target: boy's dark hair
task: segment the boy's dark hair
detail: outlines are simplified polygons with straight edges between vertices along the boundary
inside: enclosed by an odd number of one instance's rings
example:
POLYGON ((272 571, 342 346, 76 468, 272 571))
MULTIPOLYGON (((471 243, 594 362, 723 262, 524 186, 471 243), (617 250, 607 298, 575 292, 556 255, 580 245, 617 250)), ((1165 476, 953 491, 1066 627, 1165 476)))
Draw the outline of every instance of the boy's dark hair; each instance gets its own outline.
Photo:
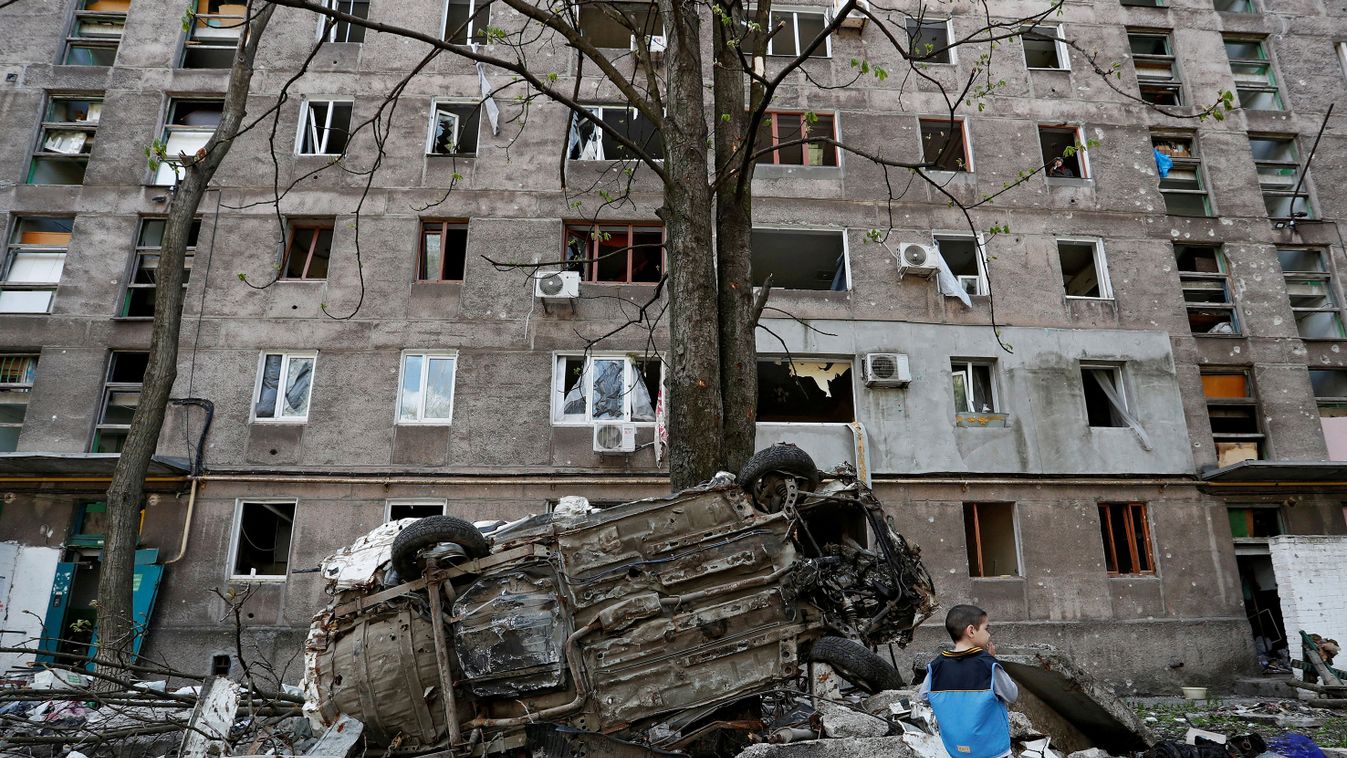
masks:
POLYGON ((945 622, 945 627, 952 640, 957 643, 963 638, 965 630, 970 625, 976 627, 980 626, 985 618, 987 618, 987 613, 982 609, 973 605, 961 604, 951 608, 947 615, 945 622))

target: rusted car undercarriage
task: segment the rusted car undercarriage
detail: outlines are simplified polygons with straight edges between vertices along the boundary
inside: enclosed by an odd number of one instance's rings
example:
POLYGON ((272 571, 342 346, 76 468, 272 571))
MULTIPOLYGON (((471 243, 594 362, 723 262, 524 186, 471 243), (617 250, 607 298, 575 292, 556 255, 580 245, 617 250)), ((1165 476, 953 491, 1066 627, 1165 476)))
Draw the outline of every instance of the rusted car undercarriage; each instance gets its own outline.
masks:
POLYGON ((737 702, 800 687, 802 663, 813 655, 870 690, 900 685, 896 672, 868 648, 889 643, 905 644, 935 606, 934 589, 915 548, 889 527, 878 500, 847 466, 823 478, 802 450, 778 445, 759 454, 742 472, 666 498, 642 500, 600 510, 555 512, 480 531, 460 519, 440 516, 385 525, 323 564, 335 599, 313 622, 307 643, 305 688, 311 717, 328 725, 345 713, 362 720, 371 738, 400 749, 449 750, 453 755, 530 754, 558 732, 599 737, 646 751, 678 750, 725 720, 737 702))

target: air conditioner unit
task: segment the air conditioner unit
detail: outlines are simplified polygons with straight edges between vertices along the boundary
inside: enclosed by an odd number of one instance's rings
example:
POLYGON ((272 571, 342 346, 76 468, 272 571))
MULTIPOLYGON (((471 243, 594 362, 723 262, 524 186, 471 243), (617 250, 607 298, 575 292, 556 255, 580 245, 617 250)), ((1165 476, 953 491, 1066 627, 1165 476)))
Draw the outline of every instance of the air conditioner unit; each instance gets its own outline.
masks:
POLYGON ((929 278, 935 275, 938 270, 939 251, 935 245, 916 242, 904 242, 899 245, 898 267, 900 280, 904 275, 911 275, 929 278))
POLYGON ((597 423, 593 428, 593 448, 594 452, 606 454, 621 454, 634 452, 636 448, 636 428, 634 424, 624 423, 597 423))
MULTIPOLYGON (((860 12, 862 8, 868 10, 869 6, 867 0, 857 0, 856 6, 840 24, 840 28, 847 29, 861 30, 864 28, 867 18, 864 14, 860 12)), ((834 0, 834 11, 838 10, 845 4, 846 0, 834 0)))
POLYGON ((579 297, 580 272, 571 271, 561 271, 545 274, 541 274, 535 277, 535 293, 536 297, 546 300, 574 299, 579 297))
POLYGON ((908 355, 900 353, 869 353, 864 355, 864 380, 866 385, 870 387, 901 387, 907 385, 911 380, 908 355))

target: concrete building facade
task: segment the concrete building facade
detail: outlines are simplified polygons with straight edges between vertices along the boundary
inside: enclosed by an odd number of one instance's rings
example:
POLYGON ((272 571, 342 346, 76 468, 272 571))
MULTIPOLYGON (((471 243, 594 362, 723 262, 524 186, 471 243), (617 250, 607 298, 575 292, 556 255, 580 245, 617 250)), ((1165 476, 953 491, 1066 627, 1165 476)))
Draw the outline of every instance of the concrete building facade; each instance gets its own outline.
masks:
MULTIPOLYGON (((1347 382, 1342 284, 1347 207, 1331 188, 1347 183, 1347 141, 1325 115, 1347 90, 1340 60, 1347 16, 1329 3, 1071 1, 1049 21, 1071 45, 1005 41, 992 56, 998 86, 980 108, 960 105, 963 157, 939 176, 944 190, 971 204, 1040 167, 1062 139, 1090 146, 1054 177, 1039 172, 965 215, 919 181, 893 199, 882 170, 855 156, 776 158, 755 176, 755 269, 779 274, 766 329, 759 332, 761 444, 799 443, 825 468, 849 462, 866 473, 902 533, 919 543, 944 600, 985 606, 1007 642, 1055 642, 1100 675, 1146 692, 1230 679, 1283 636, 1268 537, 1344 533, 1347 382), (901 275, 896 259, 908 242, 938 248, 970 300, 967 306, 925 276, 901 275), (867 355, 905 355, 911 380, 901 387, 866 383, 867 355), (1191 118, 1223 89, 1239 93, 1224 120, 1191 118)), ((526 272, 490 263, 543 263, 564 257, 580 185, 608 186, 611 163, 582 150, 566 162, 569 113, 544 101, 522 109, 501 96, 501 132, 457 106, 475 101, 482 85, 471 64, 442 55, 410 82, 383 135, 384 161, 372 178, 329 168, 332 135, 367 119, 427 50, 400 37, 336 30, 293 84, 319 30, 314 14, 281 7, 262 44, 249 113, 278 113, 239 139, 203 203, 187 292, 176 397, 147 490, 142 563, 158 581, 143 652, 190 671, 228 670, 234 655, 223 593, 249 587, 246 626, 260 653, 294 666, 309 618, 325 601, 318 561, 387 518, 442 511, 476 519, 514 519, 572 493, 605 503, 667 492, 668 478, 650 446, 658 371, 644 333, 622 332, 585 359, 585 340, 623 323, 652 290, 634 254, 624 273, 588 272, 574 303, 542 302, 526 272), (639 448, 625 455, 594 453, 595 417, 633 424, 639 448), (634 389, 611 396, 593 389, 602 374, 634 389), (274 184, 294 187, 275 205, 274 184)), ((99 551, 99 501, 135 397, 151 325, 143 304, 168 188, 143 156, 152 141, 189 146, 224 91, 232 5, 208 4, 187 21, 165 0, 20 2, 0 10, 13 45, 0 46, 0 214, 7 254, 0 294, 0 371, 8 416, 0 458, 2 567, 49 564, 53 547, 62 553, 38 614, 60 627, 86 614, 99 551)), ((892 75, 827 90, 795 77, 778 97, 782 120, 803 111, 829 115, 840 139, 905 159, 918 158, 945 96, 926 80, 898 89, 892 75)), ((853 79, 852 58, 904 71, 870 26, 834 34, 827 55, 805 63, 812 81, 839 86, 853 79)), ((659 182, 638 167, 629 205, 602 213, 603 225, 633 242, 658 222, 659 182)), ((375 3, 369 18, 426 30, 444 29, 446 6, 436 0, 375 3)), ((972 48, 955 48, 951 61, 922 69, 950 88, 978 64, 972 48)), ((978 29, 981 11, 964 2, 940 6, 947 35, 978 29)), ((575 65, 560 46, 539 45, 537 63, 567 82, 575 65)), ((367 169, 377 148, 367 128, 345 146, 349 167, 367 169)), ((595 86, 584 101, 613 107, 614 93, 595 86)), ((998 2, 992 13, 1020 18, 1022 2, 998 2)), ((917 648, 939 644, 939 626, 927 626, 917 648)), ((828 6, 804 1, 800 13, 827 14, 828 6)))

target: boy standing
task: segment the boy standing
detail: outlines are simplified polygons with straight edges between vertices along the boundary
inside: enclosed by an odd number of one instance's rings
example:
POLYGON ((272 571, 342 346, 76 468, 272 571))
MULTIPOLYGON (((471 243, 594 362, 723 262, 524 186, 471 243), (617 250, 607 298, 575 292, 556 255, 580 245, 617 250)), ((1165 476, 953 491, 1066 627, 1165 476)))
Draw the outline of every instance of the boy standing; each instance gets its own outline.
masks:
POLYGON ((1011 754, 1011 747, 1007 704, 1017 700, 1018 688, 996 660, 986 611, 971 605, 955 605, 946 616, 945 627, 955 644, 953 651, 945 651, 928 665, 927 674, 917 696, 929 702, 938 722, 941 738, 949 755, 955 758, 1003 758, 1011 754))

